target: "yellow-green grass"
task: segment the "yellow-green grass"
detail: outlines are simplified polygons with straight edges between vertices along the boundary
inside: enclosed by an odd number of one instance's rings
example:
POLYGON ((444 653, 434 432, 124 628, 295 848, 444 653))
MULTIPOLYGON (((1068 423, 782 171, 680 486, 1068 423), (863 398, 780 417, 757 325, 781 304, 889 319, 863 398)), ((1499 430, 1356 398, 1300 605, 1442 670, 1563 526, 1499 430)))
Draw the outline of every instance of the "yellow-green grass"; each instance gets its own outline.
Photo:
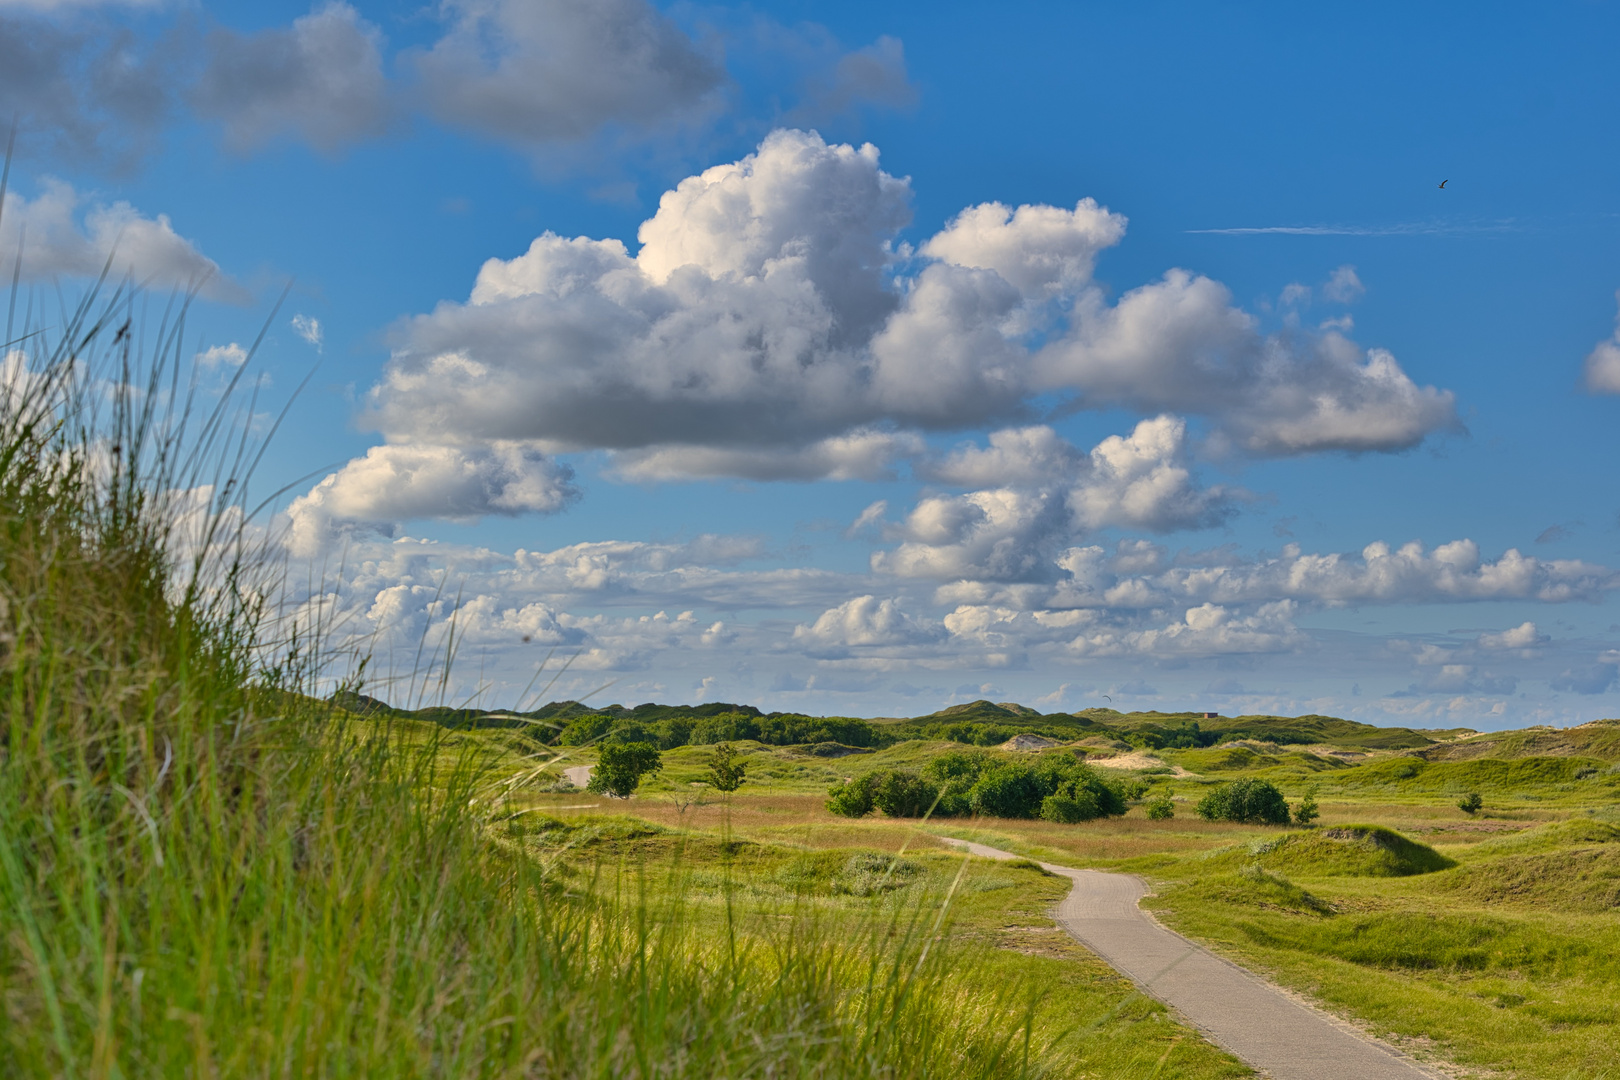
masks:
POLYGON ((794 926, 822 927, 859 942, 919 927, 943 932, 953 979, 938 992, 957 1002, 964 1033, 988 1010, 1010 1026, 1025 1022, 1042 1076, 1247 1076, 1249 1071, 1184 1027, 1060 931, 1047 914, 1069 885, 1029 863, 993 864, 942 849, 934 838, 903 824, 878 821, 780 825, 770 820, 782 811, 813 819, 815 811, 793 797, 746 797, 679 818, 657 798, 640 797, 600 807, 620 813, 545 811, 538 807, 525 817, 538 854, 562 852, 555 864, 573 889, 622 890, 627 880, 651 897, 654 908, 679 907, 683 919, 714 934, 742 909, 781 933, 794 926))
POLYGON ((1465 891, 1447 887, 1447 877, 1470 873, 1466 865, 1416 878, 1311 877, 1250 869, 1210 874, 1184 868, 1181 877, 1160 879, 1158 896, 1147 903, 1169 924, 1359 1020, 1396 1041, 1429 1047, 1458 1064, 1529 1078, 1613 1077, 1620 1058, 1620 1021, 1613 1003, 1620 988, 1620 932, 1613 908, 1576 912, 1538 905, 1483 904, 1465 891))
MULTIPOLYGON (((1457 864, 1452 868, 1400 877, 1347 874, 1354 861, 1289 856, 1322 843, 1296 831, 1184 821, 1152 822, 1135 818, 1067 827, 1021 822, 976 823, 975 834, 1009 849, 1049 857, 1061 849, 1068 864, 1123 868, 1146 875, 1157 893, 1145 903, 1170 925, 1408 1047, 1468 1066, 1529 1078, 1600 1078, 1620 1075, 1620 909, 1620 831, 1611 820, 1583 815, 1562 820, 1478 821, 1442 807, 1374 803, 1324 803, 1325 832, 1371 817, 1402 830, 1457 864)), ((940 830, 967 836, 968 830, 942 825, 940 830)))
MULTIPOLYGON (((1146 904, 1173 927, 1309 996, 1356 1023, 1428 1057, 1505 1075, 1550 1079, 1620 1077, 1620 1014, 1613 1004, 1620 990, 1620 814, 1600 809, 1574 811, 1546 806, 1473 818, 1443 801, 1424 797, 1381 801, 1376 791, 1322 800, 1322 827, 1304 830, 1200 821, 1184 800, 1171 821, 1148 821, 1137 808, 1125 817, 1076 825, 985 819, 915 822, 875 816, 850 822, 828 814, 817 796, 747 794, 748 787, 730 800, 680 810, 659 792, 611 805, 644 819, 716 835, 729 824, 736 837, 844 858, 848 849, 907 850, 907 858, 951 860, 932 846, 942 835, 971 839, 1061 864, 1121 869, 1145 875, 1156 890, 1146 904), (1363 844, 1366 824, 1396 830, 1406 842, 1363 844)), ((1050 928, 1050 912, 1034 909, 1027 925, 1050 928)), ((972 935, 979 917, 964 909, 960 933, 972 935)))

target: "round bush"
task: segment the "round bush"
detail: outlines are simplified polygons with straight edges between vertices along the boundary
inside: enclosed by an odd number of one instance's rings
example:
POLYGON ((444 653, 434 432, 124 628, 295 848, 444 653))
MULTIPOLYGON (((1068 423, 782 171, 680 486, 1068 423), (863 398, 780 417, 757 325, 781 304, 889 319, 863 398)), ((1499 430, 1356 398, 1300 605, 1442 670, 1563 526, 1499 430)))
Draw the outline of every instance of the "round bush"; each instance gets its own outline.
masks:
POLYGON ((1194 811, 1205 820, 1222 820, 1242 823, 1287 825, 1290 820, 1289 808, 1281 791, 1269 781, 1251 778, 1243 778, 1221 786, 1198 803, 1194 811))
POLYGON ((938 789, 916 773, 903 770, 889 770, 876 775, 872 796, 874 805, 889 817, 921 817, 931 809, 938 794, 938 789))
POLYGON ((1078 798, 1060 794, 1047 796, 1042 802, 1040 815, 1044 820, 1064 824, 1073 824, 1092 820, 1099 816, 1095 798, 1089 792, 1081 791, 1078 798))
POLYGON ((1018 762, 1005 762, 986 769, 971 789, 970 800, 974 811, 985 815, 1008 818, 1034 818, 1040 811, 1042 803, 1048 792, 1032 767, 1018 762))
POLYGON ((857 818, 869 813, 875 808, 873 776, 867 775, 834 785, 829 791, 829 796, 826 807, 829 812, 842 816, 857 818))

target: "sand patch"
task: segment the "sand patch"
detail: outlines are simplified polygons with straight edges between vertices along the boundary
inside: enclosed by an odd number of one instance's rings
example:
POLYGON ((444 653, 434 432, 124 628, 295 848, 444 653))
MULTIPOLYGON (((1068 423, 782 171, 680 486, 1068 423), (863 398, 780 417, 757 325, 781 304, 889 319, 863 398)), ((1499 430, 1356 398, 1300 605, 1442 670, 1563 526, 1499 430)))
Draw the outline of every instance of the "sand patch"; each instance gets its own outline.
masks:
POLYGON ((1168 768, 1173 770, 1173 775, 1177 777, 1185 777, 1197 775, 1177 765, 1171 765, 1151 753, 1139 750, 1131 753, 1119 755, 1105 759, 1087 759, 1088 764, 1112 769, 1129 770, 1140 770, 1154 768, 1168 768))

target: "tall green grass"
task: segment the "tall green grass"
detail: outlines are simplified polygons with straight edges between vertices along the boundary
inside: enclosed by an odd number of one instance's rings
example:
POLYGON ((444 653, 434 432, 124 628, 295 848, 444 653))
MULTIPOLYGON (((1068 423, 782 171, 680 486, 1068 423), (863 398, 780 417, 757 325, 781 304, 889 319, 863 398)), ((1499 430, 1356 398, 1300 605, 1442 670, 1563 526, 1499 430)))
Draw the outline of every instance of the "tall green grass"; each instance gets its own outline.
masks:
POLYGON ((644 887, 670 866, 561 867, 541 856, 506 797, 536 770, 495 733, 459 733, 352 717, 307 693, 326 660, 319 640, 285 633, 272 617, 275 575, 253 542, 241 490, 255 454, 228 393, 214 400, 183 372, 184 312, 164 323, 142 354, 125 292, 65 311, 51 335, 28 336, 0 394, 0 990, 0 1059, 9 1075, 85 1077, 604 1077, 1019 1076, 1035 1072, 1029 1006, 982 982, 939 933, 949 897, 852 921, 831 911, 789 920, 728 903, 717 918, 696 918, 676 886, 644 887))

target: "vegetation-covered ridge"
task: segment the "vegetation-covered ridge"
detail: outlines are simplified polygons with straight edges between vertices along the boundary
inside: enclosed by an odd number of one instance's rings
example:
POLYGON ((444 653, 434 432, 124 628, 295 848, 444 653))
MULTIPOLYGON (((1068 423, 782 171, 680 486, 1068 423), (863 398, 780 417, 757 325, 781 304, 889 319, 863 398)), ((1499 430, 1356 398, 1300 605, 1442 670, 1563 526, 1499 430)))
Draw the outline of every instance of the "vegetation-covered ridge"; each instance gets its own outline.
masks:
MULTIPOLYGON (((360 715, 409 717, 456 728, 522 728, 547 742, 578 746, 606 737, 621 741, 649 741, 663 748, 751 740, 771 745, 805 745, 825 742, 876 750, 909 740, 934 739, 978 746, 997 746, 1018 735, 1034 735, 1061 742, 1103 737, 1147 750, 1208 748, 1246 740, 1285 746, 1322 745, 1369 751, 1429 751, 1479 734, 1468 728, 1437 730, 1379 726, 1318 714, 1289 717, 1268 715, 1214 716, 1201 712, 1120 711, 1104 707, 1044 714, 1027 706, 981 700, 914 717, 872 719, 759 710, 756 706, 717 702, 691 706, 658 704, 589 706, 576 701, 557 701, 528 711, 437 706, 414 709, 396 708, 378 698, 346 691, 333 702, 360 715)), ((1615 721, 1614 755, 1620 758, 1620 721, 1615 721)))

